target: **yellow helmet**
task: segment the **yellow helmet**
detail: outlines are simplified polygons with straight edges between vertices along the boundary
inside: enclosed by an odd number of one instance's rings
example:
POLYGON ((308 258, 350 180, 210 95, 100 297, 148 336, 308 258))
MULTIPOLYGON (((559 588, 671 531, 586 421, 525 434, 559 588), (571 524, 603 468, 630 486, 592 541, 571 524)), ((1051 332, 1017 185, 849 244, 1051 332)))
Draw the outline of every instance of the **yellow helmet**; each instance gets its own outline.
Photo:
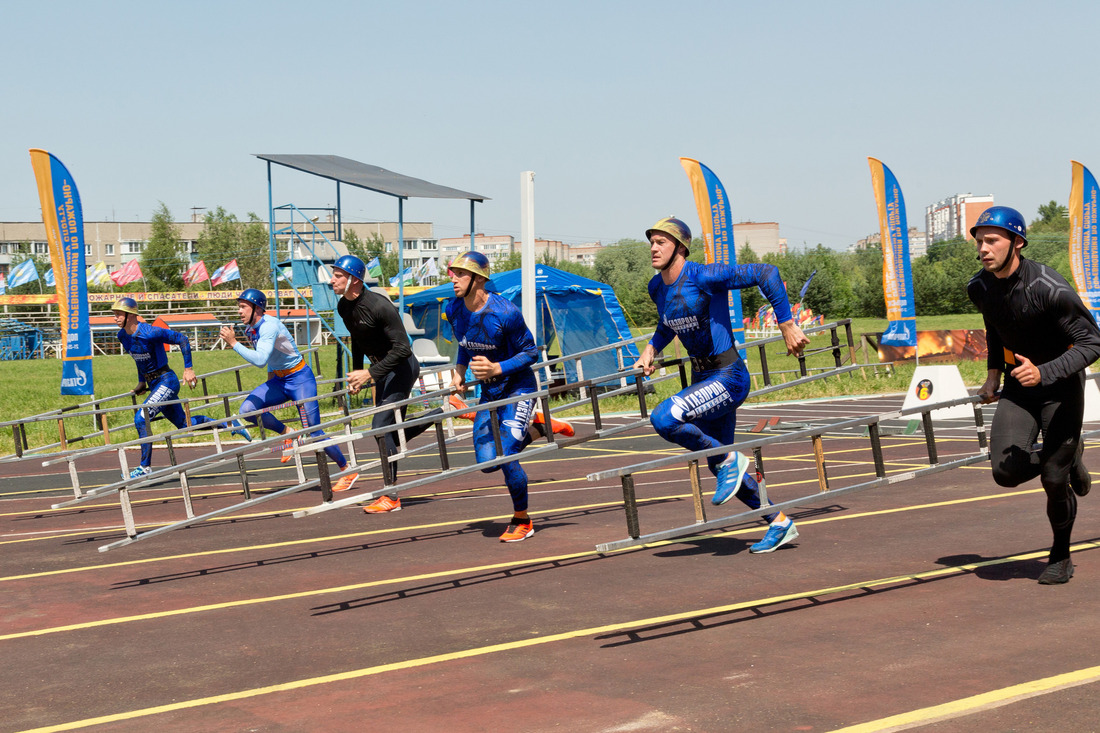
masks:
POLYGON ((470 251, 461 255, 450 263, 449 269, 462 269, 483 277, 487 280, 490 278, 490 264, 488 259, 484 254, 474 251, 470 251))
POLYGON ((118 300, 112 305, 111 310, 138 315, 137 303, 133 298, 123 297, 118 300))
POLYGON ((658 232, 663 233, 671 237, 681 245, 690 253, 690 247, 692 236, 689 228, 681 219, 670 216, 661 219, 650 228, 646 230, 646 237, 649 241, 653 234, 658 232))

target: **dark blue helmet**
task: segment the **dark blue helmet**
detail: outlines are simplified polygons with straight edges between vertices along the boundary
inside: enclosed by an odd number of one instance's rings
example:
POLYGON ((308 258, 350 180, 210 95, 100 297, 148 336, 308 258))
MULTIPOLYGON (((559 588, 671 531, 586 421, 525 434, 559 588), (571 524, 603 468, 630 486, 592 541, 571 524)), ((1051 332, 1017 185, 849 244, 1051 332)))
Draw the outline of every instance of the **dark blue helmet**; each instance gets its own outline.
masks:
POLYGON ((975 225, 969 230, 971 237, 976 237, 976 231, 979 227, 988 226, 1000 228, 1007 231, 1012 235, 1018 236, 1024 239, 1025 245, 1027 241, 1025 220, 1018 210, 1004 206, 993 206, 982 212, 975 225))
POLYGON ((251 304, 255 307, 266 311, 266 297, 262 291, 252 288, 244 290, 238 297, 237 300, 247 302, 251 304))
POLYGON ((366 280, 366 267, 363 261, 359 258, 353 255, 344 255, 336 260, 332 268, 338 269, 361 281, 366 280))

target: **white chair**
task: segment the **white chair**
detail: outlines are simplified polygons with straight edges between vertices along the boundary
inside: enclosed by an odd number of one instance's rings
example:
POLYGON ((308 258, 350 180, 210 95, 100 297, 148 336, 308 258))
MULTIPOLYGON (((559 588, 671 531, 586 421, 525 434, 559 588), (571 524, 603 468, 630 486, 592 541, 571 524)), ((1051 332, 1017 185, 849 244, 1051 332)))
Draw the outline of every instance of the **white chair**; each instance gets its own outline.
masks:
POLYGON ((421 336, 425 334, 425 330, 416 326, 410 314, 405 311, 402 315, 402 322, 407 332, 410 337, 421 336))
POLYGON ((380 295, 393 302, 390 298, 389 294, 385 288, 376 285, 369 288, 372 291, 380 295))
POLYGON ((440 354, 434 341, 422 338, 412 340, 412 350, 418 361, 422 364, 443 364, 451 362, 449 358, 440 354))

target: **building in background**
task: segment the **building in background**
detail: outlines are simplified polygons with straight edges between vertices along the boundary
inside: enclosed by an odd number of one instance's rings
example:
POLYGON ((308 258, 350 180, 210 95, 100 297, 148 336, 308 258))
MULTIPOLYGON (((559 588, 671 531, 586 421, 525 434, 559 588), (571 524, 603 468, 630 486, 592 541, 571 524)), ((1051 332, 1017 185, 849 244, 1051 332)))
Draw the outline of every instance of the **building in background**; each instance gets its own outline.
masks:
POLYGON ((779 237, 779 224, 775 222, 740 222, 733 225, 734 244, 738 250, 747 244, 758 257, 770 253, 784 254, 787 250, 787 239, 779 237))
MULTIPOLYGON (((908 231, 909 243, 909 257, 911 261, 925 255, 927 251, 927 237, 926 232, 920 230, 916 227, 910 227, 908 231)), ((881 232, 876 232, 859 240, 847 248, 848 253, 865 250, 869 247, 881 248, 881 232)))
MULTIPOLYGON (((85 257, 89 266, 103 260, 109 272, 114 272, 132 260, 139 259, 151 236, 152 224, 148 222, 105 222, 89 221, 84 224, 85 242, 85 257)), ((14 260, 21 260, 27 254, 45 257, 49 255, 45 226, 39 222, 0 222, 0 273, 7 274, 14 260)), ((403 230, 405 263, 417 265, 438 257, 438 243, 433 234, 433 224, 426 222, 404 222, 403 230)), ((362 242, 377 236, 383 240, 385 253, 396 253, 398 242, 398 224, 394 222, 344 222, 343 231, 354 231, 362 242)), ((180 235, 180 248, 192 262, 196 261, 197 241, 205 225, 197 214, 189 222, 173 222, 180 235)), ((330 224, 322 228, 330 239, 334 236, 334 227, 330 224)), ((266 230, 268 222, 261 222, 266 230)))
POLYGON ((959 238, 971 240, 969 231, 983 211, 994 205, 993 195, 975 196, 969 193, 965 193, 946 198, 926 207, 925 220, 928 244, 959 238))

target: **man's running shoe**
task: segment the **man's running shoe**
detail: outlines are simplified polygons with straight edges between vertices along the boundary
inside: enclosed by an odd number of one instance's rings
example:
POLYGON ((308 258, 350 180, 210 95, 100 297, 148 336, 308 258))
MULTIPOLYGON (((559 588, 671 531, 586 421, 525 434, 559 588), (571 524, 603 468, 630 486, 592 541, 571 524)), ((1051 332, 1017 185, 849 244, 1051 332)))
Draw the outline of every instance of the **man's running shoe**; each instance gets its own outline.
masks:
POLYGON ((350 489, 359 476, 358 471, 341 477, 332 487, 332 492, 343 492, 350 489))
MULTIPOLYGON (((456 411, 462 411, 468 409, 468 404, 455 394, 449 396, 448 401, 451 407, 456 411)), ((471 412, 465 412, 456 416, 459 418, 471 421, 475 419, 475 413, 471 412)))
POLYGON ((792 520, 787 526, 771 525, 762 540, 750 547, 750 552, 755 554, 768 553, 772 552, 781 546, 799 537, 800 536, 792 520))
POLYGON ((500 537, 500 541, 505 542, 518 542, 526 539, 534 534, 533 525, 531 519, 518 519, 513 517, 506 530, 500 537))
POLYGON ((371 504, 364 508, 364 512, 372 514, 401 511, 401 501, 400 497, 393 498, 384 495, 376 500, 371 504))
POLYGON ((1081 447, 1071 467, 1069 479, 1070 487, 1077 496, 1083 497, 1088 494, 1091 488, 1091 477, 1088 470, 1083 461, 1083 441, 1081 447))
POLYGON ((234 420, 227 424, 231 429, 231 435, 237 435, 244 439, 247 443, 252 441, 252 437, 248 429, 238 420, 234 420))
POLYGON ((721 505, 727 502, 738 492, 750 463, 749 458, 742 453, 734 451, 729 453, 725 459, 717 465, 717 484, 715 493, 712 499, 712 504, 721 505))
MULTIPOLYGON (((552 432, 556 434, 561 434, 567 437, 572 437, 575 433, 573 426, 567 421, 558 419, 551 417, 551 424, 552 432)), ((533 420, 533 424, 537 425, 544 424, 544 417, 542 411, 536 411, 533 420)))
POLYGON ((1074 573, 1074 566, 1070 557, 1063 560, 1049 564, 1038 579, 1038 583, 1047 585, 1056 584, 1063 584, 1069 581, 1074 573))
POLYGON ((293 451, 297 445, 297 439, 289 438, 284 440, 280 462, 285 464, 286 463, 293 459, 294 455, 293 451))
MULTIPOLYGON (((136 478, 153 473, 151 467, 145 466, 139 466, 130 471, 128 478, 136 478)), ((123 478, 127 478, 127 477, 124 473, 123 478)))

